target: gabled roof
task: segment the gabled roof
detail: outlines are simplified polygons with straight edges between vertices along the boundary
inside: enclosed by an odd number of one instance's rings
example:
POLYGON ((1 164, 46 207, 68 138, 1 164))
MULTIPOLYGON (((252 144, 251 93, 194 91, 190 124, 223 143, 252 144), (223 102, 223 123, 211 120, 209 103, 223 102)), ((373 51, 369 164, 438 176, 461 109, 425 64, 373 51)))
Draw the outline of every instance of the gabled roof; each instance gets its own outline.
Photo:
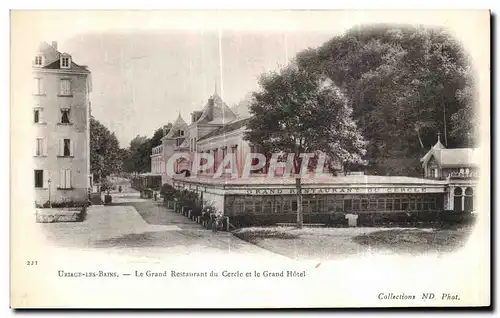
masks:
POLYGON ((445 168, 448 167, 460 167, 479 166, 479 154, 478 149, 470 148, 458 148, 456 149, 443 149, 434 155, 440 166, 445 168))
POLYGON ((438 140, 436 144, 419 160, 422 162, 427 162, 431 155, 432 155, 433 151, 433 150, 446 149, 446 148, 440 141, 439 137, 438 136, 438 140))
POLYGON ((178 129, 186 131, 185 132, 186 134, 188 126, 187 124, 183 119, 181 115, 179 113, 178 117, 174 123, 173 123, 171 128, 167 135, 162 138, 163 139, 164 138, 169 139, 178 137, 177 134, 178 129))
POLYGON ((218 92, 214 92, 214 93, 209 99, 204 107, 202 111, 203 113, 197 121, 197 123, 220 124, 225 124, 233 121, 237 119, 237 117, 231 109, 227 105, 217 93, 218 92), (213 100, 213 114, 212 118, 210 118, 210 100, 213 100))
POLYGON ((421 158, 422 166, 426 166, 430 159, 434 157, 437 162, 441 168, 464 167, 476 166, 479 165, 479 152, 477 148, 460 148, 448 149, 442 144, 438 137, 438 142, 421 158))
POLYGON ((241 128, 245 126, 248 122, 250 118, 246 118, 244 119, 235 121, 231 123, 224 125, 224 126, 217 129, 198 139, 198 141, 204 140, 213 137, 223 135, 241 128))

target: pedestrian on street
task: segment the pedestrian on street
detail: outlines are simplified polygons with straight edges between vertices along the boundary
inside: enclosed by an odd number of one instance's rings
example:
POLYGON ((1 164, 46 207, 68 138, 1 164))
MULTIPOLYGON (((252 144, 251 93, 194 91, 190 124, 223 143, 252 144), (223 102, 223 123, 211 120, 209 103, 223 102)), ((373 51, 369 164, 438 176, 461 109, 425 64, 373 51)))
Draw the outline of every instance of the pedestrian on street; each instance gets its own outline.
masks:
POLYGON ((217 219, 215 215, 216 214, 212 214, 211 216, 211 220, 212 232, 217 232, 217 219))

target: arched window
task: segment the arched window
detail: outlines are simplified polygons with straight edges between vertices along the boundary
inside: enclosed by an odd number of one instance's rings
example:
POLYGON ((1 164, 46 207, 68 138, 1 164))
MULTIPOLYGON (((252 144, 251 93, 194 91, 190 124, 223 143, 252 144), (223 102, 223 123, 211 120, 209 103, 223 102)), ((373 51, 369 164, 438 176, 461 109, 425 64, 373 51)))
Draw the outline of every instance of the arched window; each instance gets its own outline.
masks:
POLYGON ((463 193, 462 188, 458 187, 454 189, 454 211, 458 212, 461 211, 462 211, 462 195, 463 193))
POLYGON ((466 188, 465 193, 466 196, 472 196, 473 194, 473 189, 471 187, 467 187, 469 188, 466 188))
POLYGON ((473 211, 473 200, 474 202, 473 194, 473 190, 471 187, 467 187, 465 191, 464 206, 464 211, 469 212, 473 211))
POLYGON ((461 168, 459 173, 462 175, 464 174, 464 170, 465 169, 461 168))

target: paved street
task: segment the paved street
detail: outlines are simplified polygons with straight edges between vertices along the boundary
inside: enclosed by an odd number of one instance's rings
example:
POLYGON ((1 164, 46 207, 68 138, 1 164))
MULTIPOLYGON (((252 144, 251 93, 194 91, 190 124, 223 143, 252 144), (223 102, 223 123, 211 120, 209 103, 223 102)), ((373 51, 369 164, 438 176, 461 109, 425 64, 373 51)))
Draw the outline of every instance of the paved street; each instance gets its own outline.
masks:
POLYGON ((147 199, 141 199, 138 192, 131 191, 124 193, 113 193, 113 204, 104 206, 91 206, 88 210, 86 221, 79 223, 41 223, 37 225, 42 228, 44 237, 48 240, 51 247, 66 248, 77 251, 103 252, 108 255, 137 256, 159 260, 164 257, 181 256, 197 254, 227 256, 260 256, 285 259, 283 257, 241 240, 226 232, 213 233, 195 222, 166 208, 157 202, 147 199))

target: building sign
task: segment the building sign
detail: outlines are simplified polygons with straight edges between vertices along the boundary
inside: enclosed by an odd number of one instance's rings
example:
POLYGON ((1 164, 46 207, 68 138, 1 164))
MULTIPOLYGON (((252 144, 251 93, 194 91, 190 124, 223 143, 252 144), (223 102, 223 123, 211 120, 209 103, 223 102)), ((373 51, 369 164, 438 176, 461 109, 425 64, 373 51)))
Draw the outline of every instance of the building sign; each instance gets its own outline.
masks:
MULTIPOLYGON (((380 194, 403 193, 442 193, 446 192, 445 187, 371 187, 347 187, 343 188, 302 188, 302 194, 306 195, 337 194, 380 194)), ((296 189, 294 188, 289 189, 283 188, 263 188, 261 189, 230 190, 228 190, 228 193, 235 194, 258 195, 296 195, 296 189)))

